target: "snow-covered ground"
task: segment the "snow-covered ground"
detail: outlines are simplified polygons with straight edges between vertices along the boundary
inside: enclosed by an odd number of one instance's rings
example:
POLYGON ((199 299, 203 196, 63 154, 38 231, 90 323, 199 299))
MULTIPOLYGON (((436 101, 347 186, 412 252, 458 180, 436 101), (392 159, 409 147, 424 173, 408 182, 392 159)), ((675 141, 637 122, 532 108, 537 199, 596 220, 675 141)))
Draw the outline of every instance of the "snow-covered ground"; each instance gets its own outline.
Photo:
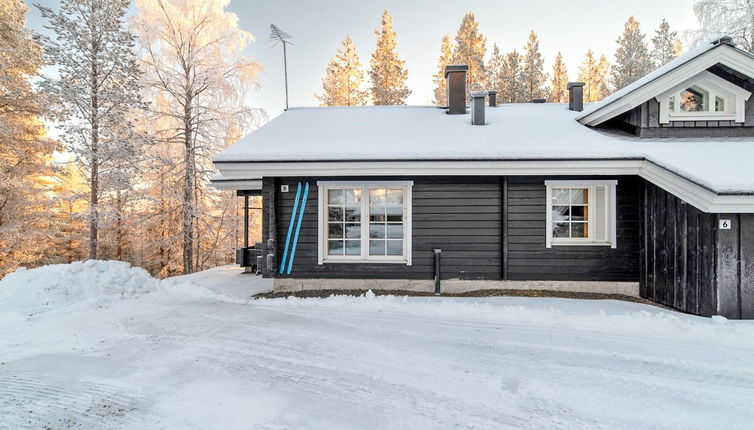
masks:
POLYGON ((228 267, 159 282, 107 263, 85 263, 82 267, 32 270, 0 280, 0 428, 96 428, 413 429, 450 428, 484 429, 751 428, 754 415, 754 323, 692 317, 636 303, 533 298, 333 297, 326 299, 250 300, 252 294, 270 289, 270 283, 228 267), (125 295, 113 288, 94 289, 98 281, 110 285, 110 269, 131 280, 125 295), (101 295, 81 300, 80 294, 101 295), (67 285, 79 276, 79 286, 67 285))

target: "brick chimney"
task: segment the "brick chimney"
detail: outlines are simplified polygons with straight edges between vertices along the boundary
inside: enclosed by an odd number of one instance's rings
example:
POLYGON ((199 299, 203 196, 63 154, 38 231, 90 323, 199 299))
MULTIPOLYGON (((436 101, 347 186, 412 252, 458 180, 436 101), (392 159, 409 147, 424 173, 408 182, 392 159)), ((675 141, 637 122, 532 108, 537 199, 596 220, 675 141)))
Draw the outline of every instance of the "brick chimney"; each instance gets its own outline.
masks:
POLYGON ((446 79, 447 95, 447 114, 466 114, 466 76, 468 69, 468 65, 446 65, 444 73, 446 79))

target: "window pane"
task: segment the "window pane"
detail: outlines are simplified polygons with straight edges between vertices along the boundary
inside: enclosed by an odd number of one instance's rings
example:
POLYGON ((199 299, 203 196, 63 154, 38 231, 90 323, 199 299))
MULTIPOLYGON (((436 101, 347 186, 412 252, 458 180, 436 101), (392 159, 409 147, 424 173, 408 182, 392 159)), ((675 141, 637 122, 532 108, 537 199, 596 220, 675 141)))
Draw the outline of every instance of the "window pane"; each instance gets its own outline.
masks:
POLYGON ((587 216, 588 206, 572 206, 570 209, 571 220, 578 221, 585 221, 587 216))
POLYGON ((391 256, 402 255, 403 253, 403 241, 401 240, 388 240, 387 243, 387 255, 393 255, 391 256))
POLYGON ((552 211, 552 221, 565 221, 569 220, 570 208, 569 206, 553 206, 552 211))
POLYGON ((370 224, 370 238, 385 238, 385 225, 381 223, 377 224, 370 224))
POLYGON ((387 237, 393 239, 402 239, 403 237, 403 225, 401 224, 388 224, 387 227, 387 237))
POLYGON ((328 220, 331 221, 342 221, 343 219, 343 209, 338 207, 329 207, 328 210, 328 220))
POLYGON ((570 203, 570 191, 567 189, 560 189, 554 188, 552 191, 552 205, 562 204, 566 204, 566 205, 570 203))
POLYGON ((571 204, 588 204, 588 189, 570 189, 571 195, 571 204))
POLYGON ((343 241, 338 240, 334 241, 330 240, 332 241, 328 241, 328 255, 343 255, 344 249, 343 245, 343 241))
POLYGON ((375 207, 373 206, 369 208, 370 214, 370 221, 385 221, 385 207, 383 206, 375 207))
POLYGON ((720 97, 716 97, 715 100, 715 111, 718 112, 725 112, 725 101, 724 99, 720 97))
POLYGON ((339 223, 330 223, 328 226, 328 238, 343 238, 344 236, 343 224, 339 223))
POLYGON ((387 206, 387 221, 398 222, 402 221, 403 217, 403 206, 387 206))
POLYGON ((370 240, 370 249, 369 251, 370 255, 385 255, 385 241, 383 240, 370 240))
POLYGON ((695 112, 708 110, 705 107, 706 92, 697 87, 692 87, 685 90, 680 93, 680 106, 682 111, 689 112, 695 112))
POLYGON ((348 189, 350 190, 345 190, 345 203, 346 205, 350 205, 359 204, 361 201, 361 190, 359 189, 348 189))
POLYGON ((353 221, 360 222, 361 220, 360 207, 347 207, 345 211, 345 220, 348 221, 353 221))
POLYGON ((344 204, 344 190, 340 190, 334 189, 328 191, 328 204, 333 205, 340 205, 344 204))
POLYGON ((361 236, 360 232, 361 228, 361 224, 345 224, 345 234, 347 238, 360 238, 361 236))
POLYGON ((553 226, 553 232, 552 236, 555 238, 561 238, 565 237, 565 238, 569 237, 569 226, 568 228, 569 223, 559 222, 561 223, 554 223, 553 226))
POLYGON ((346 255, 359 255, 361 254, 360 245, 360 240, 347 240, 345 241, 346 245, 346 255))
POLYGON ((370 197, 369 201, 370 205, 385 205, 386 189, 369 189, 370 197))
POLYGON ((588 223, 571 223, 571 237, 576 238, 584 238, 588 237, 588 223))
POLYGON ((675 96, 671 96, 669 99, 669 111, 674 112, 675 110, 675 96))
POLYGON ((403 190, 398 189, 396 190, 388 190, 387 193, 387 204, 390 205, 402 205, 403 203, 403 190))

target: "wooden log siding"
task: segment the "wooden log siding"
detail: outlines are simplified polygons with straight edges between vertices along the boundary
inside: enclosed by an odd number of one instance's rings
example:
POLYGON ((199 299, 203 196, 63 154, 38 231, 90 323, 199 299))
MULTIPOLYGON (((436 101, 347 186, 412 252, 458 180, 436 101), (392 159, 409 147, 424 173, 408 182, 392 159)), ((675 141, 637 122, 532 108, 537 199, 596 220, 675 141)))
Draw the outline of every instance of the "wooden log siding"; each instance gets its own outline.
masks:
POLYGON ((651 183, 645 182, 642 203, 644 221, 642 230, 641 265, 641 295, 651 300, 686 312, 709 316, 717 313, 716 263, 716 215, 702 212, 651 183))
MULTIPOLYGON (((447 279, 471 279, 494 280, 501 279, 502 264, 501 253, 502 199, 500 178, 494 177, 394 178, 277 178, 275 190, 277 209, 278 246, 276 263, 280 261, 283 245, 295 198, 295 189, 298 182, 310 182, 310 191, 291 275, 275 275, 282 277, 309 278, 334 278, 357 279, 368 278, 391 279, 432 279, 434 275, 434 248, 442 248, 442 278, 447 279), (392 180, 413 180, 412 224, 412 265, 375 263, 335 263, 317 264, 318 240, 318 188, 316 184, 318 180, 369 181, 392 180), (292 192, 280 193, 280 185, 288 184, 292 192)), ((264 187, 273 184, 265 182, 264 187)))
POLYGON ((554 246, 550 249, 545 247, 546 221, 546 191, 544 180, 549 179, 605 179, 598 177, 508 177, 508 182, 507 265, 508 280, 608 281, 622 281, 639 282, 640 213, 639 205, 643 179, 627 176, 619 177, 616 189, 617 207, 617 250, 606 246, 554 246))

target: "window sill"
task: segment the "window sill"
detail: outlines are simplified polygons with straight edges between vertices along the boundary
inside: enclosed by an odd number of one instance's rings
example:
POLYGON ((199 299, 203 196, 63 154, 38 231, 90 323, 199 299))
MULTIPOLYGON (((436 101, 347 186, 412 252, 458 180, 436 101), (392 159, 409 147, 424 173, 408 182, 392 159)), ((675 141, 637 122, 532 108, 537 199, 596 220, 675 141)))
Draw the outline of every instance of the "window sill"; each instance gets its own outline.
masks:
POLYGON ((709 113, 701 113, 697 115, 693 114, 687 115, 669 115, 668 122, 679 121, 736 121, 736 114, 721 114, 717 115, 709 113))
POLYGON ((393 259, 365 259, 361 258, 347 259, 346 258, 340 259, 336 259, 328 258, 323 260, 320 264, 398 264, 409 265, 408 261, 403 257, 393 259))
POLYGON ((551 247, 574 246, 607 246, 609 247, 613 245, 611 242, 605 242, 583 241, 557 241, 553 240, 551 243, 551 247))

